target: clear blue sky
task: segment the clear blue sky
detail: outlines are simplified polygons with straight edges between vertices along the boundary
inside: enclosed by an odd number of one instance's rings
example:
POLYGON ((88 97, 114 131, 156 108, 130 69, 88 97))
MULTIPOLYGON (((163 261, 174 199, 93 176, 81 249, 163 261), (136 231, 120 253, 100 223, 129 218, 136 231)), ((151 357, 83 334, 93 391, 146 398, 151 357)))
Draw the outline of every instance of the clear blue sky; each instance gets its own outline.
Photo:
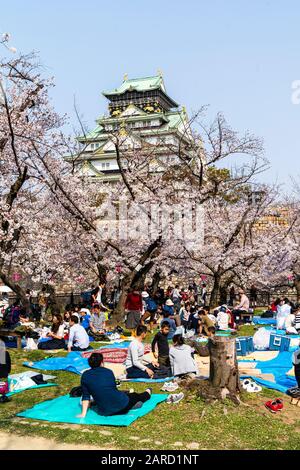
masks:
POLYGON ((247 129, 264 138, 267 158, 271 161, 271 170, 262 178, 266 181, 289 181, 289 175, 299 174, 300 140, 300 105, 293 105, 291 101, 291 85, 294 80, 300 80, 300 2, 296 0, 223 0, 83 0, 1 0, 0 31, 12 33, 12 45, 22 52, 39 51, 46 73, 55 76, 56 87, 53 93, 54 103, 59 112, 67 112, 74 123, 73 102, 74 95, 86 122, 92 127, 95 119, 106 110, 106 100, 101 95, 102 90, 113 88, 120 84, 126 71, 130 77, 153 75, 159 67, 163 72, 168 93, 178 102, 185 105, 189 111, 198 109, 202 104, 210 104, 210 115, 222 111, 233 127, 240 130, 247 129))

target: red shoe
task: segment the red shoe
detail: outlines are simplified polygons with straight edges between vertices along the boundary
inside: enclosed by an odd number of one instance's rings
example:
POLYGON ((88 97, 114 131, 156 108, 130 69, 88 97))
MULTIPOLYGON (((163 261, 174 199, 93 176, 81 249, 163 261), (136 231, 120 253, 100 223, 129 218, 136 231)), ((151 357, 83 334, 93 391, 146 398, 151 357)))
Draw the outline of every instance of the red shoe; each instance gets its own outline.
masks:
POLYGON ((278 411, 278 405, 276 401, 275 400, 271 400, 267 402, 266 401, 265 406, 270 412, 275 413, 278 411))
POLYGON ((282 399, 278 398, 275 399, 275 400, 277 404, 277 408, 279 412, 280 411, 283 409, 283 403, 282 399))

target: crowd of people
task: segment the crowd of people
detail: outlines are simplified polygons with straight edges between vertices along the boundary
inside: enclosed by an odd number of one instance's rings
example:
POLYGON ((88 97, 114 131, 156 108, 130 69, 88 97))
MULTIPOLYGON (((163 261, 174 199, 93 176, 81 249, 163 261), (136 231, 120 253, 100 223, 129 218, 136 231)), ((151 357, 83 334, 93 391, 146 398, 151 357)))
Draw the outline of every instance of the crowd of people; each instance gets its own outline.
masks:
MULTIPOLYGON (((197 364, 194 357, 195 351, 187 339, 201 337, 211 338, 219 331, 232 331, 242 322, 248 321, 252 313, 250 308, 257 300, 257 293, 252 285, 249 298, 242 288, 236 293, 231 289, 225 303, 212 310, 206 305, 207 299, 206 285, 202 284, 183 289, 176 285, 165 290, 159 287, 154 293, 147 285, 142 292, 132 288, 126 298, 124 312, 126 328, 131 331, 133 338, 130 342, 124 364, 125 370, 124 379, 152 379, 174 377, 173 390, 177 388, 176 381, 194 378, 198 373, 197 364), (152 361, 149 363, 149 355, 145 353, 144 343, 148 332, 156 330, 151 343, 152 361)), ((53 310, 50 324, 46 326, 36 325, 35 318, 19 306, 17 302, 11 306, 6 308, 7 312, 3 319, 7 321, 7 326, 12 329, 23 328, 27 339, 34 340, 39 350, 50 350, 85 351, 92 349, 90 342, 102 340, 109 333, 110 325, 109 319, 110 309, 106 304, 105 284, 101 283, 89 293, 89 297, 83 295, 81 305, 67 305, 63 312, 53 310)), ((85 416, 89 407, 96 406, 100 414, 105 415, 123 414, 138 407, 151 398, 152 388, 147 389, 142 393, 121 392, 118 388, 113 372, 105 367, 102 354, 95 352, 89 358, 90 369, 84 372, 81 379, 82 411, 79 417, 85 416)), ((287 334, 300 333, 300 306, 294 304, 287 299, 279 298, 271 303, 262 316, 276 318, 278 329, 286 329, 287 334)), ((11 366, 9 357, 4 343, 1 339, 0 370, 4 376, 9 374, 11 366)), ((46 293, 42 291, 41 308, 41 319, 45 319, 46 293)), ((183 394, 174 394, 173 402, 180 401, 183 394)))

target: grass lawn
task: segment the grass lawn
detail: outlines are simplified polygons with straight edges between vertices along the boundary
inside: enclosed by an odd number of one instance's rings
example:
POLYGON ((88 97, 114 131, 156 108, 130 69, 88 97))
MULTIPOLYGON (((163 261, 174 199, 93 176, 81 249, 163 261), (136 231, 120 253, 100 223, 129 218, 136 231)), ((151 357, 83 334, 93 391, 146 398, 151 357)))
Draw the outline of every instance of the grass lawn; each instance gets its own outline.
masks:
MULTIPOLYGON (((31 407, 35 404, 68 393, 73 386, 79 385, 80 377, 68 372, 55 371, 57 387, 26 391, 12 397, 12 402, 0 406, 0 430, 20 435, 32 435, 57 440, 58 442, 97 445, 102 448, 113 449, 253 449, 300 449, 300 409, 289 404, 288 396, 264 388, 260 394, 243 393, 242 398, 243 404, 237 407, 228 401, 208 405, 201 399, 189 394, 177 405, 160 404, 154 411, 137 421, 127 428, 120 428, 48 423, 44 421, 37 421, 15 417, 16 413, 31 407), (264 401, 281 395, 284 400, 284 409, 281 414, 273 415, 264 408, 264 401)), ((13 373, 29 370, 21 366, 24 360, 37 361, 48 355, 40 351, 29 352, 10 350, 13 366, 13 373)), ((242 327, 238 335, 253 334, 248 327, 242 327)), ((145 384, 133 384, 136 392, 146 388, 145 384)), ((153 384, 154 393, 160 393, 161 384, 153 384)), ((133 385, 128 383, 123 385, 122 389, 130 389, 133 385)))

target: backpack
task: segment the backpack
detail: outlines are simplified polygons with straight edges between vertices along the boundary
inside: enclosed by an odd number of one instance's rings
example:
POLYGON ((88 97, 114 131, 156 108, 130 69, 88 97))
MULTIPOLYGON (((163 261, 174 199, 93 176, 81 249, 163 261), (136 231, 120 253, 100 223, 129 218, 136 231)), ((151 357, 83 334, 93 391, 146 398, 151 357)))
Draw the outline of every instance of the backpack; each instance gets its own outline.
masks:
POLYGON ((149 298, 147 302, 147 310, 151 312, 156 311, 157 309, 157 304, 153 299, 149 298))

